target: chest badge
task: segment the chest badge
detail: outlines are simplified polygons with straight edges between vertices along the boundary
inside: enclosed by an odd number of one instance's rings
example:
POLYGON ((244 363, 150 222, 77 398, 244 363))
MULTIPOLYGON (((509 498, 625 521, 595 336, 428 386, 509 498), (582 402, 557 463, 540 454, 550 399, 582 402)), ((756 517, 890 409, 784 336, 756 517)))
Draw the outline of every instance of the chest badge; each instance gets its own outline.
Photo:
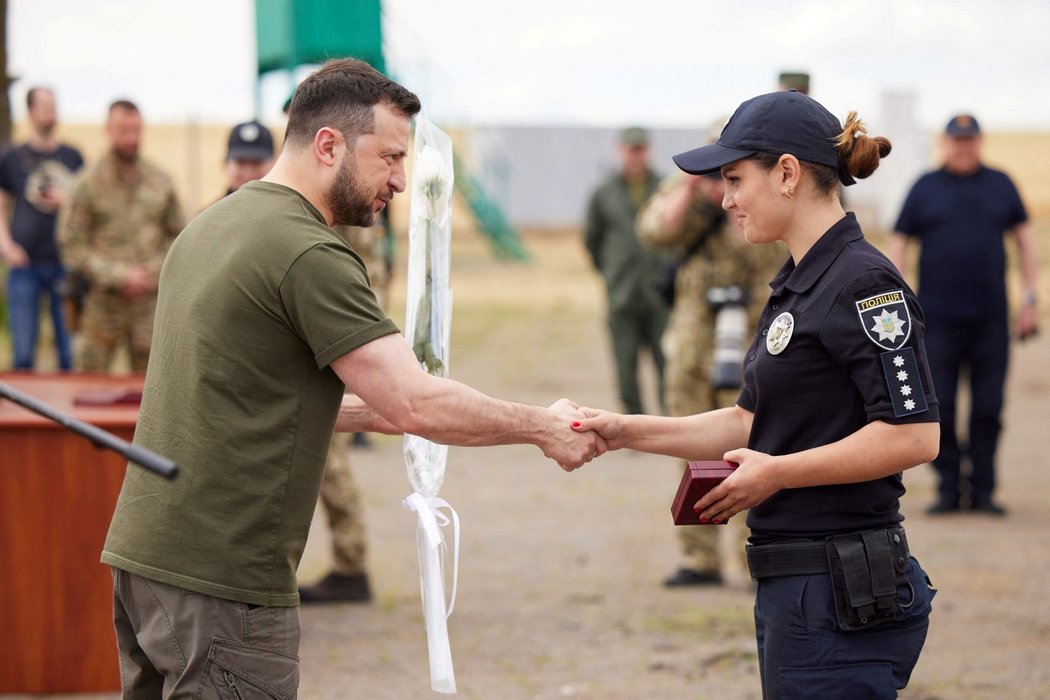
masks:
POLYGON ((864 331, 870 340, 884 350, 894 351, 904 346, 910 336, 912 323, 903 290, 893 290, 874 295, 856 302, 857 311, 864 331))
POLYGON ((775 318, 768 330, 766 337, 766 343, 767 351, 772 355, 778 355, 786 348, 791 338, 794 327, 794 318, 790 313, 784 312, 775 318))

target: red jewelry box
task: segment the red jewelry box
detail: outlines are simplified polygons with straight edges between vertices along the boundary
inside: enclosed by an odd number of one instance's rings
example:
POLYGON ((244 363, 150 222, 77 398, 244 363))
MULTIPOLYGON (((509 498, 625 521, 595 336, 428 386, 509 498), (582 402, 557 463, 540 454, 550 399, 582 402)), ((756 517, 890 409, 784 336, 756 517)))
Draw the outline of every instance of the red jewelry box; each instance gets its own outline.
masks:
POLYGON ((737 465, 726 461, 689 461, 685 470, 671 509, 675 525, 695 525, 711 523, 700 523, 699 514, 693 510, 695 503, 734 471, 737 465))

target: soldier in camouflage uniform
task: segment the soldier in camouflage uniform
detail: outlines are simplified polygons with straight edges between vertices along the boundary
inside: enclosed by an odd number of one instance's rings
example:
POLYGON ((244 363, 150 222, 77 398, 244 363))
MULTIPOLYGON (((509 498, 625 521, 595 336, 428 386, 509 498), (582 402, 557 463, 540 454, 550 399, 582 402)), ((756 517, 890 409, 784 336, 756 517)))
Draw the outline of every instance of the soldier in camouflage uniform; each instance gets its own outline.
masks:
MULTIPOLYGON (((710 381, 714 348, 716 312, 707 300, 708 289, 738 286, 747 294, 748 327, 741 353, 745 351, 769 292, 768 284, 788 255, 782 244, 758 246, 748 244, 732 222, 728 221, 720 205, 725 189, 720 176, 695 176, 676 174, 666 178, 638 215, 637 230, 640 241, 650 248, 674 251, 680 264, 674 275, 674 300, 663 342, 665 361, 665 399, 669 416, 691 415, 734 404, 740 389, 714 389, 710 381)), ((743 516, 735 518, 724 528, 713 526, 678 527, 686 563, 663 583, 668 586, 716 584, 722 582, 719 536, 726 528, 743 561, 746 529, 743 516)))
POLYGON ((138 154, 142 123, 138 107, 123 99, 111 105, 106 126, 112 150, 84 174, 75 187, 68 206, 64 208, 59 221, 59 237, 65 263, 91 286, 84 300, 80 344, 75 363, 78 370, 108 372, 116 345, 127 343, 133 372, 145 372, 149 355, 160 270, 171 243, 186 223, 170 178, 157 167, 141 159, 138 154))
MULTIPOLYGON (((361 496, 352 472, 349 452, 351 435, 347 433, 335 433, 328 454, 326 468, 321 487, 320 500, 327 516, 331 535, 332 553, 332 570, 315 585, 299 587, 301 603, 351 602, 367 602, 372 600, 366 565, 366 540, 361 496)), ((381 306, 385 307, 389 293, 389 267, 386 252, 387 220, 384 215, 373 228, 343 226, 336 229, 359 255, 365 263, 371 285, 381 306)))

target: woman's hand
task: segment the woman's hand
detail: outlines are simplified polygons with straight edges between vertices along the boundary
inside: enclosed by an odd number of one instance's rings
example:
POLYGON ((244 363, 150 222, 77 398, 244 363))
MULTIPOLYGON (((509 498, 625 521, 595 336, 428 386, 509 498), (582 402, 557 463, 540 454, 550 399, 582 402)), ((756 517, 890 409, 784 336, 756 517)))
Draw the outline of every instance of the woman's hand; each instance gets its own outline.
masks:
POLYGON ((724 460, 738 465, 732 474, 710 491, 694 505, 694 510, 699 513, 701 522, 721 523, 738 513, 762 503, 781 488, 777 476, 777 457, 748 449, 737 449, 725 453, 724 460))
POLYGON ((572 423, 572 429, 578 432, 594 431, 601 437, 604 448, 602 452, 622 449, 626 443, 626 437, 624 433, 624 415, 586 407, 580 407, 583 417, 572 423))

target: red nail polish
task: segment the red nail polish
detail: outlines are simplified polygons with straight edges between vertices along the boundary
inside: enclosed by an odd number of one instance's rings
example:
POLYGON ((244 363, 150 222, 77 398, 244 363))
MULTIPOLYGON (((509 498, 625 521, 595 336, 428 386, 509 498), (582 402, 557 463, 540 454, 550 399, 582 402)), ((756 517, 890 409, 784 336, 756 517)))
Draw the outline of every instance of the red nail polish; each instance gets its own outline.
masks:
POLYGON ((716 525, 720 523, 720 520, 717 518, 713 518, 711 522, 713 523, 711 524, 716 524, 716 525))
POLYGON ((581 423, 577 421, 575 421, 571 423, 571 426, 575 428, 580 427, 581 423))
POLYGON ((702 524, 706 524, 707 520, 705 517, 701 517, 700 519, 700 523, 702 524))

